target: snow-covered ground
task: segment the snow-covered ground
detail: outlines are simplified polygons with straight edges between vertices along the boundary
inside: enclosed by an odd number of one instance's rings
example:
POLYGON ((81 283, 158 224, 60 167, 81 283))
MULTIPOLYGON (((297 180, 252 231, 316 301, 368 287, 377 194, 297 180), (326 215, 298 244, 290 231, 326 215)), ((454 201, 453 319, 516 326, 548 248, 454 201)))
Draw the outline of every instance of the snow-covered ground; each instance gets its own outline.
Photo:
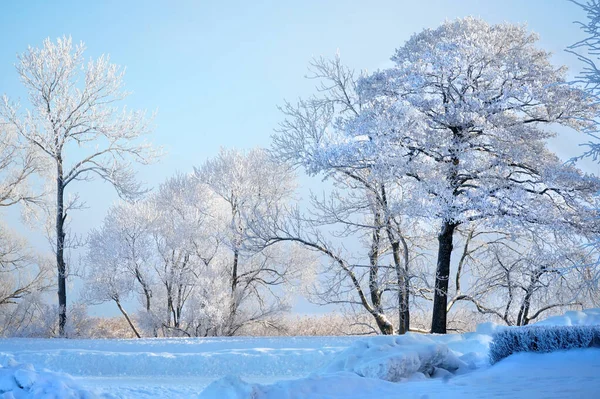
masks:
MULTIPOLYGON (((362 337, 233 338, 189 339, 95 340, 2 339, 0 346, 0 398, 149 398, 256 399, 329 398, 333 399, 384 398, 461 398, 497 397, 516 398, 592 398, 600 395, 600 349, 591 348, 549 353, 521 353, 513 355, 492 366, 488 362, 488 347, 497 326, 487 324, 479 327, 477 332, 459 335, 436 336, 412 334, 399 337, 362 337)), ((548 319, 543 325, 577 325, 600 324, 600 310, 590 310, 585 312, 571 312, 564 316, 548 319)))
POLYGON ((69 374, 80 384, 99 394, 108 393, 117 398, 188 398, 196 396, 211 382, 226 375, 236 374, 248 381, 265 383, 287 378, 299 378, 325 365, 338 353, 360 338, 354 337, 298 337, 294 338, 224 338, 101 340, 23 339, 0 339, 0 364, 5 366, 9 364, 33 364, 38 371, 44 369, 69 374))

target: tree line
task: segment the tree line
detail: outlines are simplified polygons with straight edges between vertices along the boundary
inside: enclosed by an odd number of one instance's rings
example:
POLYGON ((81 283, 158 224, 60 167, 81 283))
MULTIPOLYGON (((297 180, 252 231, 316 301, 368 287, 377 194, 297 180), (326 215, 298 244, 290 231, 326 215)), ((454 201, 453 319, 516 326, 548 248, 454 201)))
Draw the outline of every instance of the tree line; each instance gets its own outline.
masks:
MULTIPOLYGON (((412 330, 447 333, 473 314, 510 325, 527 325, 547 313, 598 304, 598 269, 597 254, 599 177, 582 172, 574 162, 565 163, 547 147, 559 126, 579 143, 592 136, 588 155, 595 156, 598 111, 593 21, 600 8, 596 2, 582 4, 592 22, 582 25, 589 38, 570 48, 589 66, 575 82, 568 79, 566 68, 553 65, 549 53, 537 47, 538 37, 522 25, 491 24, 477 18, 458 19, 415 34, 392 54, 393 67, 371 73, 353 71, 337 57, 316 59, 310 64, 311 78, 319 82, 314 96, 281 105, 282 120, 268 149, 225 150, 186 174, 176 174, 150 193, 136 181, 132 164, 154 162, 160 151, 139 140, 151 130, 145 112, 131 112, 116 106, 128 94, 122 90, 123 71, 103 56, 86 64, 83 60, 84 45, 74 46, 71 39, 46 40, 41 49, 31 48, 18 58, 17 71, 28 91, 31 108, 23 112, 5 96, 0 106, 2 122, 0 205, 40 210, 50 222, 58 286, 57 335, 67 335, 66 281, 70 271, 65 252, 71 243, 67 228, 72 212, 82 205, 71 186, 96 178, 109 182, 124 200, 110 209, 101 226, 92 230, 86 242, 84 299, 88 303, 113 302, 136 336, 183 336, 236 335, 256 322, 276 328, 278 318, 289 309, 290 297, 301 292, 316 303, 340 305, 367 333, 402 334, 412 330), (326 181, 327 188, 301 200, 297 190, 298 172, 326 181), (411 325, 415 313, 431 315, 429 324, 411 325), (40 176, 48 185, 36 190, 40 176)), ((3 282, 0 302, 5 325, 19 326, 18 320, 33 319, 40 302, 23 299, 49 288, 50 262, 32 253, 24 242, 4 228, 0 232, 3 282)))

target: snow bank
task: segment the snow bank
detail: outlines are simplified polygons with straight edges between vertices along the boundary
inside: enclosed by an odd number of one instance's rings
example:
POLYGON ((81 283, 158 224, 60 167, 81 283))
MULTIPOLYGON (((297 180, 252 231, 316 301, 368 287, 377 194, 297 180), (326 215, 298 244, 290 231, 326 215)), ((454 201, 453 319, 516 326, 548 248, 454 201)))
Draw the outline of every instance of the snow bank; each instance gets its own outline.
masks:
POLYGON ((80 387, 70 376, 63 374, 59 374, 47 371, 36 371, 34 367, 30 364, 17 364, 13 362, 9 362, 5 367, 0 366, 0 397, 4 399, 31 399, 35 398, 44 399, 93 399, 99 397, 80 387))
POLYGON ((580 311, 568 311, 563 315, 550 317, 533 325, 538 326, 587 326, 600 325, 600 308, 596 308, 594 309, 588 309, 580 311))
POLYGON ((445 382, 452 376, 465 373, 489 363, 487 355, 492 336, 487 333, 498 329, 490 325, 482 334, 477 332, 459 335, 427 335, 410 333, 402 336, 378 336, 360 339, 334 357, 332 361, 306 378, 292 381, 284 381, 271 385, 249 384, 237 377, 229 376, 214 382, 201 393, 200 399, 249 399, 325 398, 370 397, 367 395, 357 396, 357 392, 370 392, 370 386, 377 390, 379 398, 398 398, 398 386, 394 383, 402 381, 418 381, 432 378, 445 382))
POLYGON ((435 374, 445 375, 449 372, 453 372, 468 365, 459 359, 457 355, 445 344, 437 342, 428 336, 411 334, 400 336, 379 336, 359 341, 339 354, 332 363, 320 371, 320 373, 350 372, 362 377, 374 378, 394 382, 401 381, 410 377, 414 374, 419 373, 429 377, 435 374))
POLYGON ((355 342, 347 349, 339 353, 329 365, 319 370, 317 374, 344 372, 354 373, 358 376, 379 379, 392 382, 397 382, 412 378, 439 377, 448 377, 453 374, 459 374, 490 364, 487 356, 493 333, 503 328, 490 324, 473 333, 440 335, 429 335, 410 333, 400 336, 379 336, 367 338, 355 342))
MULTIPOLYGON (((433 335, 408 334, 401 336, 380 336, 361 339, 339 353, 330 364, 318 370, 308 377, 292 381, 282 381, 271 385, 249 384, 237 377, 227 377, 214 382, 200 395, 200 399, 248 399, 327 398, 368 398, 376 390, 378 398, 397 398, 400 392, 406 392, 405 384, 400 391, 395 383, 401 381, 407 384, 422 384, 421 380, 439 381, 427 387, 438 387, 441 381, 440 397, 446 397, 448 387, 454 381, 461 386, 465 385, 464 377, 469 378, 471 371, 477 371, 483 377, 474 384, 473 397, 479 397, 489 384, 489 375, 500 378, 490 367, 490 346, 495 337, 506 337, 506 342, 502 345, 498 339, 494 346, 505 348, 509 347, 508 341, 519 331, 544 331, 547 336, 543 343, 538 343, 540 349, 553 346, 552 342, 557 342, 564 347, 589 346, 590 330, 600 331, 600 327, 579 327, 568 331, 580 331, 577 336, 568 333, 558 336, 552 334, 561 327, 541 327, 546 326, 582 326, 600 324, 600 309, 591 309, 580 312, 567 312, 564 316, 552 317, 536 325, 539 327, 517 328, 485 323, 478 326, 476 332, 463 334, 433 335)), ((590 392, 600 387, 594 378, 585 380, 585 389, 590 392)), ((507 374, 504 370, 500 375, 511 381, 519 377, 515 374, 507 374)), ((550 370, 558 369, 556 364, 550 364, 550 370)), ((461 394, 456 397, 463 397, 464 388, 459 388, 461 394)), ((531 363, 540 362, 533 357, 531 363)), ((555 355, 559 358, 572 355, 555 355)), ((532 340, 526 345, 534 345, 532 340)), ((535 379, 526 382, 531 384, 535 379)), ((525 383, 522 388, 526 391, 525 383)), ((554 388, 547 392, 552 393, 554 388)), ((496 387, 501 390, 503 386, 496 387)))
POLYGON ((400 384, 357 376, 352 373, 341 373, 311 376, 303 379, 290 381, 281 381, 271 385, 255 384, 248 384, 234 377, 214 382, 200 395, 200 399, 399 399, 478 399, 485 397, 516 399, 544 398, 549 399, 580 398, 596 398, 600 389, 600 381, 596 372, 600 367, 600 349, 593 348, 550 353, 546 354, 520 353, 510 357, 492 367, 485 367, 447 379, 409 380, 400 384))
POLYGON ((302 379, 283 381, 268 385, 247 383, 236 377, 226 377, 212 383, 200 394, 199 399, 308 399, 350 399, 359 398, 363 399, 375 397, 379 399, 397 399, 399 395, 398 385, 385 381, 360 377, 352 373, 335 373, 337 374, 313 375, 302 379))
MULTIPOLYGON (((189 399, 201 394, 201 399, 355 399, 420 398, 426 395, 430 398, 479 398, 483 391, 514 398, 514 386, 522 397, 593 397, 600 389, 597 371, 600 367, 600 349, 583 349, 542 354, 522 352, 490 367, 489 349, 493 335, 520 329, 484 323, 474 333, 439 335, 408 334, 403 336, 353 337, 317 337, 174 339, 109 340, 13 339, 0 339, 0 398, 95 398, 94 394, 117 398, 154 399, 158 398, 189 399), (74 374, 74 378, 44 370, 74 374), (33 363, 37 369, 22 363, 33 363), (236 376, 221 378, 229 373, 236 376)), ((580 325, 596 324, 600 316, 600 309, 569 313, 537 324, 580 325)))

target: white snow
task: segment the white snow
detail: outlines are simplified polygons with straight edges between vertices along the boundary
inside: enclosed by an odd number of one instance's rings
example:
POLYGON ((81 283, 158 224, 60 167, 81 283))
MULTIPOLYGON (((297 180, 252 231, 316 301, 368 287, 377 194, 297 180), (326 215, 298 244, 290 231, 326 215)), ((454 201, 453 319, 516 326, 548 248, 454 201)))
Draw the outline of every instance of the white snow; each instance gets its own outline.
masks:
POLYGON ((581 311, 568 311, 563 315, 550 317, 534 324, 538 326, 575 326, 596 325, 600 325, 600 309, 588 309, 581 311))
MULTIPOLYGON (((328 398, 332 399, 387 398, 475 398, 479 397, 536 398, 593 397, 600 391, 600 349, 579 349, 549 353, 518 353, 490 366, 488 352, 493 333, 506 328, 488 323, 479 326, 476 332, 464 334, 361 337, 231 338, 115 340, 0 339, 0 399, 34 397, 127 399, 131 398, 274 399, 328 398)), ((600 322, 600 309, 572 312, 537 325, 592 325, 600 322)))
POLYGON ((95 394, 84 388, 71 377, 65 374, 56 373, 48 371, 38 371, 30 364, 18 364, 11 360, 10 364, 0 368, 0 397, 4 399, 32 399, 36 398, 45 399, 93 399, 97 397, 95 394))
POLYGON ((349 348, 338 355, 331 364, 324 368, 320 373, 332 373, 342 371, 351 372, 359 376, 380 379, 392 382, 398 382, 410 377, 417 373, 430 376, 440 369, 452 372, 456 371, 460 368, 468 367, 466 363, 460 360, 456 353, 450 350, 447 344, 437 342, 427 335, 407 334, 402 336, 379 336, 358 341, 349 348))
POLYGON ((239 375, 247 381, 265 383, 285 378, 299 378, 328 364, 336 354, 361 338, 355 337, 303 337, 257 338, 242 337, 237 338, 156 339, 106 340, 20 339, 0 339, 0 365, 17 364, 34 364, 38 370, 45 369, 70 374, 78 382, 98 394, 109 394, 116 398, 186 398, 195 397, 214 380, 230 374, 239 375))
POLYGON ((500 398, 546 399, 557 398, 595 398, 600 390, 600 382, 598 376, 600 369, 600 349, 586 349, 544 354, 522 353, 503 360, 493 367, 485 368, 448 379, 427 379, 397 383, 360 377, 350 373, 329 374, 290 381, 285 381, 270 385, 246 384, 241 381, 219 380, 207 388, 199 398, 204 399, 223 398, 228 399, 250 398, 257 399, 298 399, 302 398, 321 399, 414 399, 456 399, 485 398, 491 397, 500 398), (250 391, 254 396, 246 395, 250 391))

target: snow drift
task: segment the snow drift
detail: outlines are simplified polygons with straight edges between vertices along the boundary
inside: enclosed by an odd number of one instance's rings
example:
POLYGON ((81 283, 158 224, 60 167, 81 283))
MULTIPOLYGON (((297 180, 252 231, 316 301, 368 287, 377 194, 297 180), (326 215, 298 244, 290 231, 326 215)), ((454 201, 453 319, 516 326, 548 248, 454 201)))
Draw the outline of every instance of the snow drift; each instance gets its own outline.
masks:
POLYGON ((474 333, 439 335, 426 335, 410 333, 402 336, 376 336, 357 341, 337 355, 331 363, 303 379, 279 382, 271 385, 249 384, 237 377, 231 376, 215 381, 202 392, 199 399, 247 399, 323 398, 344 397, 344 392, 348 393, 369 392, 369 387, 376 383, 379 395, 397 397, 398 393, 396 382, 422 380, 430 378, 447 381, 456 375, 465 374, 476 369, 487 369, 490 364, 490 348, 498 352, 498 360, 524 348, 531 348, 537 345, 538 351, 549 352, 557 348, 567 349, 590 346, 600 335, 600 309, 592 309, 579 312, 568 312, 562 316, 552 317, 531 327, 509 327, 488 323, 480 324, 474 333), (534 345, 537 336, 544 336, 543 340, 534 345), (511 344, 517 336, 517 346, 511 344), (556 325, 577 327, 556 327, 556 325), (336 386, 332 392, 330 386, 336 386))
POLYGON ((456 371, 462 367, 467 367, 466 363, 459 359, 456 353, 450 350, 446 344, 437 342, 427 336, 409 334, 407 335, 389 337, 385 336, 379 336, 359 341, 339 354, 332 363, 323 369, 320 373, 350 372, 362 377, 374 378, 394 382, 398 382, 410 377, 417 372, 426 376, 443 375, 456 371))
POLYGON ((4 399, 94 399, 99 397, 84 389, 68 375, 64 374, 60 374, 48 371, 36 371, 34 367, 30 364, 18 364, 10 361, 5 367, 0 366, 0 395, 4 399))
POLYGON ((402 336, 377 336, 358 340, 334 357, 330 363, 305 378, 291 381, 283 381, 271 385, 251 384, 245 382, 236 376, 229 376, 214 382, 202 392, 199 399, 243 399, 332 398, 355 397, 356 392, 369 392, 371 387, 377 387, 378 392, 383 392, 393 398, 398 396, 398 387, 394 382, 422 380, 431 378, 445 381, 455 374, 462 374, 488 363, 487 352, 492 339, 491 332, 497 329, 491 325, 485 327, 482 332, 439 336, 410 333, 402 336))
POLYGON ((536 326, 600 326, 600 308, 593 309, 587 309, 580 311, 569 311, 562 315, 553 316, 534 324, 536 326))

